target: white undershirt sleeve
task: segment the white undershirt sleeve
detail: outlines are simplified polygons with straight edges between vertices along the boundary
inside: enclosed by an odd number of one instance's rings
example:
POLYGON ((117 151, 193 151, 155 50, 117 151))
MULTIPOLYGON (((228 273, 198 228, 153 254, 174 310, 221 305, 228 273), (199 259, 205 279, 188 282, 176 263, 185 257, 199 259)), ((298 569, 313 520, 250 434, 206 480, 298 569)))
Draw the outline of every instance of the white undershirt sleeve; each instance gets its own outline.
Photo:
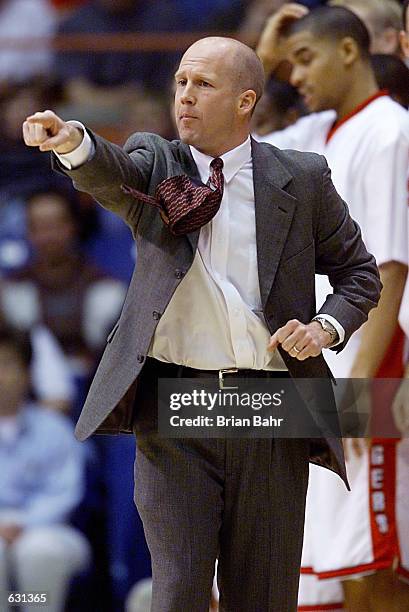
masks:
POLYGON ((76 169, 91 159, 95 150, 92 140, 83 124, 74 120, 66 122, 77 127, 83 131, 83 139, 80 145, 70 153, 60 154, 53 150, 53 152, 64 167, 70 170, 76 169))

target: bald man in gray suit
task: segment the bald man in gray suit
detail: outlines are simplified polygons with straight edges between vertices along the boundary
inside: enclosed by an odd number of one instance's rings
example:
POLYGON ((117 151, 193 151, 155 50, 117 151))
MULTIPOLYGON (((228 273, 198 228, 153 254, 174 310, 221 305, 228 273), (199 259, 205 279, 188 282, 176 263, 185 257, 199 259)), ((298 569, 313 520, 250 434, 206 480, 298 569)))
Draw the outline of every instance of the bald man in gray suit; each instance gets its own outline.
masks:
POLYGON ((136 432, 138 443, 135 496, 152 556, 154 612, 205 612, 208 608, 215 558, 219 559, 220 610, 230 612, 294 612, 296 608, 309 459, 333 470, 347 482, 341 442, 320 421, 321 439, 165 439, 156 433, 157 399, 155 392, 158 378, 213 376, 228 380, 230 370, 238 378, 256 373, 260 377, 289 376, 296 380, 330 377, 321 349, 328 346, 341 351, 352 333, 363 324, 380 295, 379 275, 373 258, 365 249, 357 224, 350 218, 347 207, 333 187, 325 160, 315 154, 283 151, 250 139, 250 117, 263 89, 263 68, 253 51, 235 40, 213 37, 198 41, 185 52, 176 74, 175 114, 180 140, 171 142, 151 134, 133 134, 122 150, 74 122, 64 122, 49 110, 29 117, 23 127, 26 144, 57 154, 56 165, 72 179, 77 188, 92 194, 105 207, 120 215, 133 230, 139 257, 120 319, 109 336, 107 346, 75 431, 81 441, 96 431, 104 433, 136 432), (224 191, 217 216, 199 230, 178 237, 172 234, 155 208, 139 202, 121 190, 123 184, 152 195, 164 179, 182 174, 206 183, 211 175, 215 157, 223 161, 224 191), (328 274, 335 291, 317 314, 315 304, 314 273, 328 274))

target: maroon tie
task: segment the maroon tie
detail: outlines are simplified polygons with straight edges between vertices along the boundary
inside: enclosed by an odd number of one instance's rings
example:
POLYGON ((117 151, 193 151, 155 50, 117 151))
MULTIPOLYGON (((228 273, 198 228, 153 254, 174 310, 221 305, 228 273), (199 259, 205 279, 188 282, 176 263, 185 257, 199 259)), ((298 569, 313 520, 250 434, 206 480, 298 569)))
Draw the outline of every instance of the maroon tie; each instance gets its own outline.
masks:
POLYGON ((214 158, 210 164, 212 171, 211 175, 209 179, 210 186, 213 186, 215 190, 223 196, 224 182, 224 177, 222 172, 224 163, 221 158, 214 158))
POLYGON ((154 198, 124 184, 120 186, 123 192, 133 196, 138 200, 153 205, 159 209, 162 219, 174 235, 183 235, 194 231, 206 224, 215 216, 219 209, 223 195, 224 179, 222 170, 223 166, 223 160, 219 158, 214 158, 211 163, 212 172, 207 185, 183 175, 169 177, 157 185, 154 198))

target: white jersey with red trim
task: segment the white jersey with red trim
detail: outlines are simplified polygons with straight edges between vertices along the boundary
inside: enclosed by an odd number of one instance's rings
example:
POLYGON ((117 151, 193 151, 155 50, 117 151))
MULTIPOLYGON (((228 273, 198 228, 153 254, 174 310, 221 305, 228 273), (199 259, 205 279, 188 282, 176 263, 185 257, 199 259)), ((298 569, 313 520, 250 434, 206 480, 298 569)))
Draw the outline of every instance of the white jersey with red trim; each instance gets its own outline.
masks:
MULTIPOLYGON (((385 450, 380 441, 387 463, 387 468, 372 466, 370 452, 360 460, 347 462, 352 492, 348 493, 337 477, 326 471, 312 466, 308 496, 303 563, 304 572, 309 575, 300 585, 300 610, 338 608, 341 604, 336 584, 328 578, 344 578, 359 573, 366 573, 396 563, 403 573, 409 569, 409 561, 399 550, 409 550, 409 515, 398 511, 399 503, 409 503, 409 469, 402 469, 409 461, 408 446, 386 444, 385 450), (382 469, 382 490, 371 490, 371 480, 376 469, 382 469), (326 579, 326 584, 314 589, 312 573, 326 579), (385 516, 380 510, 383 495, 387 497, 388 511, 385 516), (392 520, 396 513, 399 525, 392 520)), ((281 148, 292 148, 319 153, 325 156, 331 169, 334 186, 348 204, 352 216, 360 225, 365 246, 375 257, 379 266, 391 261, 408 263, 408 226, 407 222, 409 142, 409 117, 407 112, 387 95, 380 93, 364 103, 345 120, 334 125, 336 116, 334 111, 315 113, 301 119, 291 127, 263 138, 263 140, 281 148)), ((335 376, 339 378, 348 376, 362 337, 358 330, 340 354, 325 350, 325 357, 335 376)), ((332 290, 326 277, 316 276, 317 309, 332 290)))

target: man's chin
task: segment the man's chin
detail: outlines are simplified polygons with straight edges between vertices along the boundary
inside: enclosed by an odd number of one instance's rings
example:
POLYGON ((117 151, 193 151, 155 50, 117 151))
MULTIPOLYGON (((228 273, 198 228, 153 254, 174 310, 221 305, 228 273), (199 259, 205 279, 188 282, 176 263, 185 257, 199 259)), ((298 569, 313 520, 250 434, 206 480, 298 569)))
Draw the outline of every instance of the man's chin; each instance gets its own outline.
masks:
POLYGON ((326 104, 325 101, 318 99, 310 99, 312 100, 304 101, 304 103, 307 109, 310 113, 316 113, 326 111, 332 109, 331 105, 326 104))
POLYGON ((188 145, 194 145, 197 140, 196 135, 191 132, 184 130, 179 130, 179 137, 181 142, 188 145))

